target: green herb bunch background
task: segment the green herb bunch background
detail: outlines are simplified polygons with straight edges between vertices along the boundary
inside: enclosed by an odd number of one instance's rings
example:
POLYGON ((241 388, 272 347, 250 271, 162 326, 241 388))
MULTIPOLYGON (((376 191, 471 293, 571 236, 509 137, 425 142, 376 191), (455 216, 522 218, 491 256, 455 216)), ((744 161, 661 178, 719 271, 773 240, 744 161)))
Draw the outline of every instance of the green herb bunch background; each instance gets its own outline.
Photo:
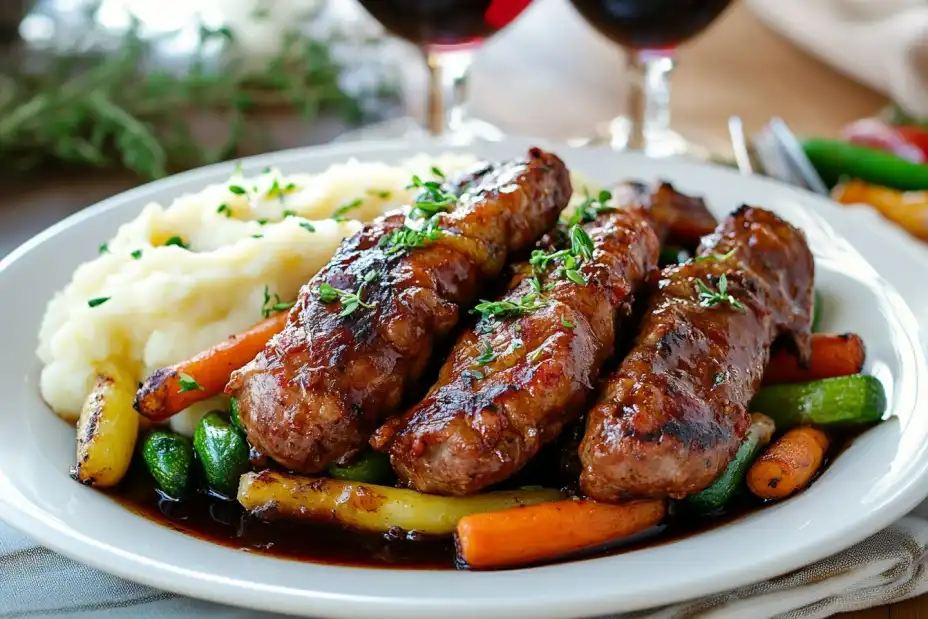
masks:
MULTIPOLYGON (((298 113, 303 121, 310 124, 323 110, 339 114, 348 122, 358 122, 363 114, 359 96, 345 91, 339 84, 344 68, 331 51, 336 38, 322 39, 297 32, 283 33, 279 51, 258 65, 237 47, 235 33, 228 28, 199 28, 198 45, 184 72, 152 67, 157 40, 140 37, 140 25, 136 20, 125 33, 115 50, 56 54, 42 59, 41 69, 26 70, 21 60, 0 66, 0 175, 25 172, 52 163, 101 167, 122 166, 149 180, 177 171, 228 159, 240 154, 243 143, 260 142, 266 151, 275 145, 267 143, 260 125, 251 121, 250 113, 265 107, 286 107, 298 113), (205 113, 227 123, 223 139, 208 146, 196 138, 195 121, 205 113)), ((88 41, 93 37, 96 20, 94 8, 86 11, 88 41)), ((391 92, 386 84, 371 95, 383 96, 391 92)), ((87 47, 78 42, 75 51, 87 47)))

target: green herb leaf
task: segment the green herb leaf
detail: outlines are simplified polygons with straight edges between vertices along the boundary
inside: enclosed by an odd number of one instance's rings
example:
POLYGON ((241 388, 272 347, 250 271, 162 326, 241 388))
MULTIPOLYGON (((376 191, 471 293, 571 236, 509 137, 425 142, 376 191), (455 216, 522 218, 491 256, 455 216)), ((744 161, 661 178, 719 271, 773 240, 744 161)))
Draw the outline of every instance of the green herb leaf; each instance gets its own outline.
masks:
POLYGON ((617 210, 615 207, 607 206, 605 203, 613 198, 611 192, 603 190, 595 197, 587 196, 585 200, 578 206, 568 220, 568 226, 572 226, 580 224, 594 221, 599 214, 606 212, 611 212, 617 210))
POLYGON ((378 241, 378 246, 382 248, 387 256, 392 255, 407 249, 422 247, 441 238, 443 234, 443 230, 437 227, 436 219, 432 219, 421 229, 414 229, 406 225, 391 232, 378 241))
POLYGON ((445 174, 437 167, 433 166, 431 169, 432 174, 436 177, 440 179, 445 180, 446 178, 445 174))
POLYGON ((225 215, 227 218, 231 218, 233 214, 232 210, 227 203, 221 203, 217 209, 217 213, 225 215))
POLYGON ((538 348, 531 353, 527 358, 530 363, 534 363, 538 361, 546 352, 544 348, 538 348))
POLYGON ((579 285, 586 285, 587 281, 582 274, 578 271, 574 269, 565 269, 565 275, 570 281, 579 285))
POLYGON ((712 260, 717 261, 724 261, 733 256, 736 252, 738 248, 733 248, 724 254, 710 254, 698 256, 694 258, 694 262, 699 262, 712 260))
POLYGON ((491 317, 510 318, 521 316, 545 306, 546 302, 538 297, 536 293, 530 293, 522 297, 517 303, 509 300, 495 301, 489 301, 483 300, 470 311, 473 313, 480 314, 483 320, 491 317))
POLYGON ((108 253, 109 251, 108 245, 107 243, 103 243, 99 245, 98 250, 100 254, 108 253))
MULTIPOLYGON (((458 197, 452 193, 445 191, 440 182, 432 181, 424 181, 419 177, 413 174, 411 184, 406 188, 417 188, 421 190, 416 197, 409 217, 412 219, 429 218, 439 213, 448 211, 452 205, 458 202, 458 197)), ((433 172, 441 172, 437 168, 433 168, 433 172)))
POLYGON ((574 256, 587 260, 591 260, 594 249, 593 241, 586 231, 580 225, 575 225, 570 228, 571 251, 574 256))
POLYGON ((251 235, 251 238, 258 239, 264 238, 264 235, 259 233, 260 234, 255 234, 251 235))
POLYGON ((243 187, 239 185, 231 185, 227 188, 230 192, 236 195, 247 195, 247 190, 243 187))
POLYGON ((182 237, 178 236, 172 236, 165 242, 163 246, 175 246, 179 247, 183 249, 189 249, 189 245, 184 241, 182 237))
POLYGON ((139 249, 132 251, 130 254, 131 257, 136 260, 140 259, 143 253, 143 250, 139 249))
POLYGON ((297 215, 296 211, 287 209, 283 211, 282 216, 285 219, 289 217, 296 216, 298 216, 297 215))
POLYGON ((496 359, 496 356, 490 343, 486 343, 479 356, 475 360, 478 365, 484 366, 496 359))
POLYGON ((563 317, 561 317, 561 323, 565 328, 573 330, 575 327, 574 323, 563 317))
POLYGON ((338 316, 344 317, 354 313, 360 306, 369 309, 376 307, 376 303, 365 303, 362 299, 365 285, 376 279, 376 272, 374 277, 370 277, 367 273, 362 278, 362 283, 357 292, 346 290, 337 289, 326 282, 321 283, 318 289, 318 296, 322 302, 328 304, 340 299, 342 306, 342 310, 338 316))
POLYGON ((263 218, 261 219, 256 220, 258 224, 262 226, 266 225, 269 221, 268 219, 263 218))
POLYGON ((87 303, 90 308, 94 308, 99 306, 105 303, 111 299, 111 297, 99 297, 90 299, 87 303))
POLYGON ((728 283, 726 275, 722 274, 719 278, 718 291, 713 290, 702 280, 696 280, 696 287, 700 304, 705 307, 710 308, 723 303, 728 303, 731 307, 741 310, 745 309, 745 305, 736 299, 728 293, 728 283))
POLYGON ((178 382, 180 387, 179 393, 194 391, 201 391, 205 389, 191 376, 185 373, 180 373, 178 382))
POLYGON ((392 196, 391 191, 387 190, 368 189, 366 193, 377 197, 384 200, 388 199, 392 196))
POLYGON ((308 222, 304 221, 299 223, 299 226, 305 229, 310 232, 316 232, 316 230, 314 226, 308 222))
POLYGON ((282 302, 279 295, 275 293, 272 300, 268 285, 266 285, 263 292, 264 298, 261 312, 263 317, 267 318, 274 313, 287 310, 291 308, 295 305, 295 302, 282 302))
POLYGON ((340 222, 345 220, 344 216, 347 213, 362 206, 363 202, 362 198, 357 198, 336 208, 332 216, 335 221, 340 222))

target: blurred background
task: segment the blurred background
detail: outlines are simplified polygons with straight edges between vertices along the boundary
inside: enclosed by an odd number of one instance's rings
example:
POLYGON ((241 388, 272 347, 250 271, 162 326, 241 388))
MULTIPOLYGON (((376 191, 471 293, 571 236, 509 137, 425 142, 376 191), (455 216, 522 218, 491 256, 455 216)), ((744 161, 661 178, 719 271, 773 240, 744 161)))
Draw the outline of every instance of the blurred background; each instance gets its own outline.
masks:
MULTIPOLYGON (((412 34, 397 39, 354 0, 1 0, 0 5, 0 187, 5 197, 0 213, 0 256, 53 222, 106 196, 176 171, 250 154, 369 135, 350 131, 389 119, 406 118, 395 136, 428 122, 429 70, 412 34)), ((562 0, 508 1, 520 7, 479 38, 502 28, 475 51, 468 90, 468 114, 507 134, 525 134, 578 143, 606 139, 616 117, 628 112, 640 84, 643 61, 645 83, 671 67, 669 50, 680 45, 669 101, 674 128, 697 148, 689 154, 731 164, 730 117, 737 115, 749 135, 779 116, 798 137, 814 136, 861 144, 915 165, 928 154, 928 140, 897 133, 896 127, 916 127, 928 99, 928 6, 923 0, 840 1, 809 0, 663 0, 666 14, 695 15, 699 5, 714 5, 710 15, 684 33, 665 24, 658 29, 670 38, 628 53, 631 44, 589 7, 598 3, 562 0), (868 118, 869 127, 851 123, 868 118)), ((836 157, 858 161, 855 154, 831 150, 822 155, 827 185, 862 177, 866 187, 852 186, 854 201, 870 201, 917 236, 927 236, 920 218, 898 212, 899 200, 912 205, 912 195, 874 193, 874 186, 895 185, 891 191, 928 189, 923 170, 882 170, 882 175, 834 164, 836 157)), ((380 11, 379 3, 410 12, 421 0, 365 0, 368 10, 380 11)))

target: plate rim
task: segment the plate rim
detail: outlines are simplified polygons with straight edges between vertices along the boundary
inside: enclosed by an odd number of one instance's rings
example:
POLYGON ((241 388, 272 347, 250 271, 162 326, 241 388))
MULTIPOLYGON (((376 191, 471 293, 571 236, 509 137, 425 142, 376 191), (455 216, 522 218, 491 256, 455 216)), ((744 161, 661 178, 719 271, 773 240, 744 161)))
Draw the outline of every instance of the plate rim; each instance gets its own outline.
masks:
MULTIPOLYGON (((150 561, 134 553, 107 547, 100 553, 81 553, 89 547, 101 548, 99 543, 41 514, 19 509, 0 492, 0 518, 55 551, 106 572, 163 589, 198 598, 263 610, 269 609, 265 597, 254 595, 257 591, 241 587, 239 581, 220 583, 209 575, 150 561), (106 561, 120 557, 124 563, 106 561)), ((540 596, 537 601, 525 593, 506 599, 491 598, 482 602, 477 599, 418 598, 414 595, 383 598, 330 594, 320 591, 297 591, 287 588, 290 604, 273 604, 273 610, 293 613, 296 603, 314 602, 313 614, 337 617, 356 617, 361 613, 385 617, 429 616, 439 611, 448 617, 470 617, 475 613, 499 615, 517 612, 539 617, 577 615, 577 601, 587 594, 565 595, 556 600, 540 596)), ((891 502, 876 514, 857 522, 850 545, 839 530, 828 541, 817 543, 813 555, 797 564, 784 558, 780 561, 793 566, 757 564, 723 583, 711 583, 706 576, 695 577, 683 588, 674 583, 659 603, 666 604, 700 596, 729 589, 772 577, 839 551, 883 528, 914 508, 928 492, 917 490, 919 483, 928 479, 928 459, 922 459, 918 474, 894 492, 891 502)), ((173 185, 202 178, 208 179, 235 165, 230 161, 195 169, 145 184, 97 202, 40 232, 20 245, 0 261, 0 279, 8 267, 39 245, 81 222, 131 202, 141 202, 173 185)), ((305 158, 333 159, 339 156, 361 158, 370 153, 406 155, 432 148, 446 147, 450 150, 458 150, 455 146, 432 140, 414 142, 388 141, 330 144, 297 148, 239 159, 245 170, 305 158)), ((586 599, 580 612, 585 615, 615 612, 616 600, 613 596, 601 596, 594 600, 586 599)), ((503 143, 520 147, 529 143, 564 151, 587 150, 545 140, 511 137, 503 143)), ((775 185, 779 191, 788 190, 805 201, 828 202, 820 197, 769 179, 756 178, 751 181, 775 185)), ((654 599, 622 595, 622 608, 633 609, 653 606, 654 599)), ((0 469, 0 488, 15 489, 12 483, 0 469)), ((705 164, 674 161, 673 166, 705 168, 705 164)), ((919 361, 924 362, 924 352, 920 337, 915 339, 918 344, 919 361)), ((720 172, 738 177, 737 173, 719 166, 709 166, 720 172)), ((644 157, 631 153, 611 153, 615 157, 644 157)), ((890 225, 881 221, 881 231, 890 225)))

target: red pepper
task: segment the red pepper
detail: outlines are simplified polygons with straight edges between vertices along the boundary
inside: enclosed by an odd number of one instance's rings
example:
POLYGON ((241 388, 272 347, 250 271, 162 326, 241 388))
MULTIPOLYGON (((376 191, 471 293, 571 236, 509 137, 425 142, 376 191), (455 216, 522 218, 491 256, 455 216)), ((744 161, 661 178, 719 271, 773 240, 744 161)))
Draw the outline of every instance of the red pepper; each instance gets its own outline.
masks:
POLYGON ((875 118, 866 118, 851 123, 843 128, 841 132, 841 138, 853 144, 874 148, 892 153, 899 157, 915 163, 923 163, 928 162, 928 134, 918 127, 895 127, 875 118))

